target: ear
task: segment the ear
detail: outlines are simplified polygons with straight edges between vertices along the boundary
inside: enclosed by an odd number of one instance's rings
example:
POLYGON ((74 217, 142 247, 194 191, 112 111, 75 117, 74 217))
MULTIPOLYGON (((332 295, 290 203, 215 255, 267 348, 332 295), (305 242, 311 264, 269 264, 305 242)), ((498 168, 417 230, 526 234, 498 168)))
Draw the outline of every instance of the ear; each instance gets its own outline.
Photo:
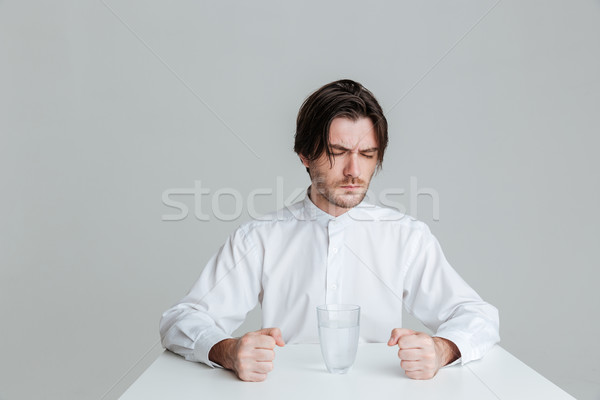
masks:
POLYGON ((308 168, 309 166, 309 162, 306 157, 302 156, 304 155, 299 155, 301 161, 304 166, 308 168))

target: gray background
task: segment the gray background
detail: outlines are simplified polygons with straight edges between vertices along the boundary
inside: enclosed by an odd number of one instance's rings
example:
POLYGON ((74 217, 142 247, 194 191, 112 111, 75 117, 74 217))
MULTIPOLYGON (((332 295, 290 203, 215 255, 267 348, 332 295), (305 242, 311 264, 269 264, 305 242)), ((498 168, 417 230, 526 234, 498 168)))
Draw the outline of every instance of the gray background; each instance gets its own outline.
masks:
MULTIPOLYGON (((160 352, 158 321, 161 313, 186 293, 210 257, 234 228, 249 218, 246 197, 255 188, 273 189, 273 194, 260 196, 255 206, 260 213, 275 209, 279 198, 308 185, 308 176, 292 150, 296 111, 305 97, 324 83, 346 77, 360 81, 376 94, 388 116, 391 138, 383 169, 372 185, 373 194, 393 187, 407 192, 390 197, 432 227, 453 266, 484 298, 500 309, 502 346, 579 399, 600 399, 597 240, 600 236, 598 136, 600 129, 600 1, 545 1, 306 2, 290 4, 259 1, 230 4, 198 1, 11 1, 0 1, 0 167, 2 226, 0 233, 0 399, 109 399, 118 397, 160 352), (212 192, 197 199, 210 221, 195 219, 193 195, 171 196, 191 207, 187 219, 163 222, 162 216, 178 213, 160 200, 165 189, 192 188, 197 180, 212 192), (216 197, 217 189, 235 189, 245 198, 241 217, 224 222, 215 217, 211 204, 215 197, 221 212, 233 213, 235 205, 231 196, 216 197), (433 199, 423 195, 410 205, 410 177, 439 194, 439 221, 434 220, 433 199)), ((240 331, 260 325, 260 314, 255 310, 240 331)))

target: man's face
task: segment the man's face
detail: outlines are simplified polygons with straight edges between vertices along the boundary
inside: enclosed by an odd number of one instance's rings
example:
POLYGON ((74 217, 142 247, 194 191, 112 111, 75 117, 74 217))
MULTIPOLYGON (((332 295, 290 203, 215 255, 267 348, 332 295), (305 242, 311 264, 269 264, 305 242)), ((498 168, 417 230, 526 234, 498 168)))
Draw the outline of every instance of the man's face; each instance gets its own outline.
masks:
POLYGON ((316 206, 334 216, 339 216, 360 203, 365 196, 377 164, 377 144, 373 122, 368 118, 360 118, 355 121, 347 118, 339 117, 333 120, 330 126, 329 139, 333 154, 333 165, 331 165, 325 152, 316 160, 311 162, 301 157, 303 164, 309 168, 312 182, 311 191, 311 199, 316 206))

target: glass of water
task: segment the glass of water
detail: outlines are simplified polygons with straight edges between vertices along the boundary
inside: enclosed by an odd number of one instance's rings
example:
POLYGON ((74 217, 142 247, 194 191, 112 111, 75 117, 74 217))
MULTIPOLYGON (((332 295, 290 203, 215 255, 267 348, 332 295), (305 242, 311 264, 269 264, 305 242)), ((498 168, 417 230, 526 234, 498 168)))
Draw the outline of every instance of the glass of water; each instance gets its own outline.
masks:
POLYGON ((350 368, 354 362, 356 355, 359 336, 360 307, 357 305, 335 304, 325 304, 317 307, 317 312, 319 333, 321 350, 327 368, 330 373, 341 374, 345 374, 350 368))

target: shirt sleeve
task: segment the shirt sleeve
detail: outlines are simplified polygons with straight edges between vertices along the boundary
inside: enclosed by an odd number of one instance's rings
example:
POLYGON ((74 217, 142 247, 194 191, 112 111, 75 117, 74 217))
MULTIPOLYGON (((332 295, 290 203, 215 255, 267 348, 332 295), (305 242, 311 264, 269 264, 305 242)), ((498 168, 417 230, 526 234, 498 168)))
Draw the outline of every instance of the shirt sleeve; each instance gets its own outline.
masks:
POLYGON ((210 260, 189 292, 181 301, 166 311, 162 316, 160 323, 160 333, 163 346, 190 361, 200 361, 212 367, 220 367, 208 359, 210 348, 220 341, 231 337, 232 332, 244 321, 246 314, 257 305, 261 287, 261 275, 262 263, 259 248, 249 239, 245 230, 239 227, 220 249, 210 260))
POLYGON ((464 364, 482 357, 500 340, 499 333, 499 318, 497 309, 484 301, 480 297, 458 274, 447 261, 437 240, 431 233, 427 233, 406 273, 403 297, 405 308, 426 326, 434 332, 434 336, 445 338, 455 343, 461 353, 460 363, 464 364))

